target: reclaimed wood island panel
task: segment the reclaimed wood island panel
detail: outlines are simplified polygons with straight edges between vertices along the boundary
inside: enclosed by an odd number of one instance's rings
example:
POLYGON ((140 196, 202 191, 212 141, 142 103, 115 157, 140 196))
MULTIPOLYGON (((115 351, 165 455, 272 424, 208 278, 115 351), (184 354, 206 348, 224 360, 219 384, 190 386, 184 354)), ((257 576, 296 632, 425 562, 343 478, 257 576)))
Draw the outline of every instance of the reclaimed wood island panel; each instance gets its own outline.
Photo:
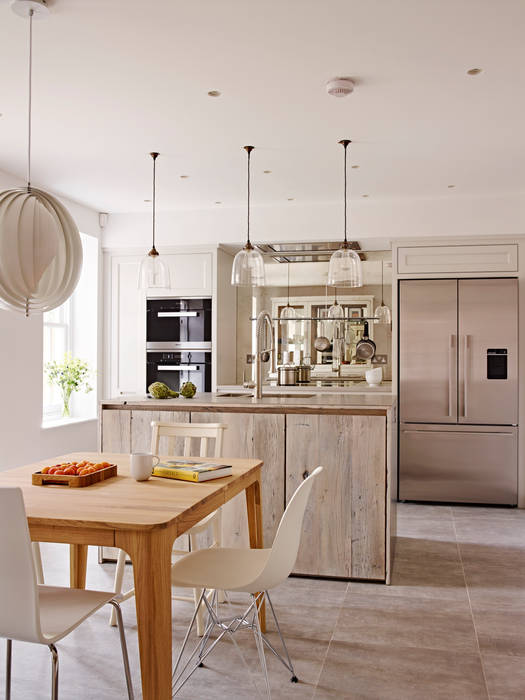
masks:
MULTIPOLYGON (((305 517, 300 549, 294 573, 300 575, 390 582, 392 545, 395 534, 395 451, 393 442, 395 413, 394 398, 387 396, 374 396, 369 394, 321 395, 305 398, 264 397, 260 400, 247 396, 234 398, 211 394, 200 394, 191 400, 178 399, 158 400, 137 397, 102 401, 100 415, 100 450, 126 452, 149 450, 151 420, 176 422, 222 422, 228 425, 224 438, 223 457, 256 458, 262 460, 262 505, 264 544, 270 546, 287 502, 303 478, 320 463, 325 467, 313 492, 305 517)), ((249 546, 245 504, 240 496, 223 507, 223 546, 249 546)))

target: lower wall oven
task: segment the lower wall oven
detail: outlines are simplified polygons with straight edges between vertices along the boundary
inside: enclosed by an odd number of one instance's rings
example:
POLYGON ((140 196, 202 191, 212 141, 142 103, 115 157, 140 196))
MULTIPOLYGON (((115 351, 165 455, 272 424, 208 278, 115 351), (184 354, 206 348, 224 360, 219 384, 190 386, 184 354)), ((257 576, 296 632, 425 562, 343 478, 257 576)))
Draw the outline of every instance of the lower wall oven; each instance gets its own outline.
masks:
POLYGON ((165 352, 147 351, 147 386, 154 382, 162 382, 174 391, 179 391, 184 382, 191 381, 196 387, 198 392, 207 392, 211 391, 212 372, 211 351, 189 350, 182 352, 165 352))

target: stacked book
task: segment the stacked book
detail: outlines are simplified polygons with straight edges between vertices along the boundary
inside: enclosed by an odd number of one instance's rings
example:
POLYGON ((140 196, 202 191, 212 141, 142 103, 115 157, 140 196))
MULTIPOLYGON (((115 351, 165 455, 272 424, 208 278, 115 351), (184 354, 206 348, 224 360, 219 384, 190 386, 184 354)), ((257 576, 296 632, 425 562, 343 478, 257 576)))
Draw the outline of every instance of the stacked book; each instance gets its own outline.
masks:
POLYGON ((213 462, 203 462, 195 460, 188 459, 184 460, 169 460, 165 462, 161 462, 153 468, 153 476, 156 476, 194 482, 200 482, 232 475, 232 466, 213 462))

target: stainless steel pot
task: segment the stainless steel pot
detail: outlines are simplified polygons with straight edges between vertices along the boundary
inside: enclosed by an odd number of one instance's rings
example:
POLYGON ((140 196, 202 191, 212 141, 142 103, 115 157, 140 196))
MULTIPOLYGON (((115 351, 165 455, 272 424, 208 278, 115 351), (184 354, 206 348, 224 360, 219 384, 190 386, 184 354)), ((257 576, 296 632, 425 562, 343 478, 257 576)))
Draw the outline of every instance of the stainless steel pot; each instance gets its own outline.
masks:
POLYGON ((375 354, 376 350, 376 346, 374 342, 369 338, 368 333, 368 322, 364 321, 364 327, 363 336, 356 346, 356 355, 359 359, 368 360, 372 358, 375 354))
POLYGON ((297 366, 297 379, 298 383, 306 383, 310 382, 311 378, 311 373, 312 367, 306 364, 302 364, 297 366))
POLYGON ((278 377, 278 386, 292 386, 298 384, 298 370, 297 366, 287 365, 277 367, 278 377))

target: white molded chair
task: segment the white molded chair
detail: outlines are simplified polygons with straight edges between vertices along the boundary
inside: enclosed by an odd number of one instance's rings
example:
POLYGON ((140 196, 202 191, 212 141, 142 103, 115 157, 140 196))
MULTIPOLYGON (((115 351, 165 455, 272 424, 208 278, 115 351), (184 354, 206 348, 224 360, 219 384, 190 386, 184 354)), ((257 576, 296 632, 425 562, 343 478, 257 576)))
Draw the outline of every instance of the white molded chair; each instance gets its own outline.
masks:
MULTIPOLYGON (((151 453, 155 455, 159 453, 160 438, 168 438, 168 450, 166 454, 175 454, 175 439, 184 439, 183 456, 187 457, 196 456, 192 448, 192 440, 197 438, 200 442, 197 456, 208 457, 209 440, 215 440, 213 458, 216 459, 222 456, 223 435, 228 424, 216 423, 175 423, 156 421, 152 421, 151 453)), ((195 551, 199 549, 197 536, 211 527, 213 535, 212 547, 220 547, 222 543, 221 530, 221 509, 219 508, 199 522, 187 532, 189 551, 195 551)), ((120 551, 118 557, 115 578, 114 590, 121 602, 134 595, 134 589, 122 594, 123 579, 126 556, 126 552, 120 551)), ((204 629, 204 617, 205 607, 202 603, 198 608, 197 615, 197 633, 202 636, 204 629)), ((193 602, 197 607, 201 593, 200 588, 195 588, 193 597, 173 595, 173 599, 193 602)), ((174 556, 187 556, 188 551, 173 548, 174 556)), ((110 625, 116 625, 115 611, 111 612, 110 625)), ((207 593, 211 599, 212 592, 207 593)))
POLYGON ((202 588, 201 599, 209 612, 204 635, 179 671, 181 660, 196 618, 195 611, 187 631, 173 671, 173 695, 179 691, 224 635, 228 634, 237 647, 233 634, 240 628, 248 628, 253 630, 266 683, 268 699, 271 695, 264 652, 265 644, 292 674, 291 681, 298 682, 280 629, 268 591, 286 580, 292 570, 296 560, 301 536, 303 517, 314 480, 323 468, 319 466, 303 482, 294 493, 283 515, 271 549, 237 549, 229 548, 201 550, 187 555, 172 567, 172 586, 202 588), (216 590, 245 592, 250 594, 251 600, 247 609, 240 615, 220 618, 217 603, 216 590), (279 653, 261 631, 258 614, 266 596, 284 650, 285 658, 279 653), (210 642, 210 636, 216 626, 219 631, 217 638, 210 642), (214 594, 210 603, 206 594, 206 589, 214 589, 214 594))
POLYGON ((0 488, 0 558, 2 569, 0 576, 0 637, 7 638, 6 673, 6 700, 10 698, 11 680, 12 640, 30 642, 47 645, 52 653, 52 700, 58 700, 58 654, 55 643, 70 633, 87 618, 107 603, 113 605, 117 615, 129 700, 133 700, 133 694, 125 636, 120 609, 112 593, 88 590, 39 585, 37 581, 32 549, 21 488, 0 488))

